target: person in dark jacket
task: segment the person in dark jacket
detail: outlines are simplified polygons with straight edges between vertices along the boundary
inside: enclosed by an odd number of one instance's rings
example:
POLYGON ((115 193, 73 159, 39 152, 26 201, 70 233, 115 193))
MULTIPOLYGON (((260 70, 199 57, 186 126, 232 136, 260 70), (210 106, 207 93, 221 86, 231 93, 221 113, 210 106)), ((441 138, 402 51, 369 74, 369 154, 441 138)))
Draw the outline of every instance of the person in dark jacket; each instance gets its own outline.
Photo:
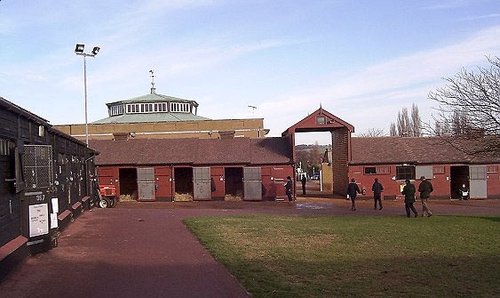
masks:
POLYGON ((292 200, 292 193, 293 183, 290 176, 287 176, 287 181, 285 185, 284 184, 286 194, 290 203, 292 200))
POLYGON ((372 186, 372 190, 374 194, 374 208, 376 211, 377 207, 377 201, 379 205, 379 210, 382 210, 383 208, 381 198, 381 194, 384 188, 383 187, 381 183, 379 183, 378 178, 375 178, 374 182, 372 186))
POLYGON ((306 185, 307 179, 305 174, 303 174, 301 179, 302 189, 302 194, 305 195, 306 195, 306 185))
POLYGON ((347 189, 347 193, 352 203, 351 210, 354 211, 356 210, 355 204, 355 200, 357 195, 357 193, 361 193, 361 191, 354 178, 352 178, 350 183, 349 184, 347 189))
POLYGON ((416 189, 414 185, 412 184, 411 183, 409 179, 406 179, 406 184, 403 189, 402 193, 405 197, 405 208, 407 217, 410 217, 410 211, 412 211, 413 212, 415 217, 419 216, 414 206, 416 189))
POLYGON ((428 217, 432 216, 432 213, 428 206, 428 200, 430 196, 430 194, 433 190, 433 186, 432 186, 431 182, 426 179, 425 176, 420 177, 421 182, 418 188, 418 190, 420 193, 420 197, 422 204, 423 212, 422 216, 423 216, 427 215, 428 217))

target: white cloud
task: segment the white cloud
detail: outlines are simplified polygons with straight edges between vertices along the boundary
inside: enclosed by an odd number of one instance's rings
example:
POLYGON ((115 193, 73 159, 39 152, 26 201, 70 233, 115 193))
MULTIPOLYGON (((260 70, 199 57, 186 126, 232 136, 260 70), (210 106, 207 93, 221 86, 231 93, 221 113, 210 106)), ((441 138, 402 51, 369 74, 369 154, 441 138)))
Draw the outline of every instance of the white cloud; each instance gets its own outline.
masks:
POLYGON ((423 7, 425 8, 423 9, 434 10, 450 9, 457 8, 466 7, 470 6, 475 5, 479 2, 485 2, 488 0, 439 0, 432 4, 423 7))
POLYGON ((404 107, 410 107, 413 102, 419 106, 422 118, 430 118, 432 102, 427 99, 428 92, 434 90, 438 85, 443 84, 442 78, 452 76, 463 67, 469 67, 486 63, 485 56, 500 54, 500 25, 479 32, 464 40, 448 46, 424 51, 398 58, 374 65, 348 75, 343 79, 338 80, 337 75, 330 79, 326 78, 322 79, 323 85, 312 89, 306 85, 301 91, 282 96, 277 100, 270 101, 259 106, 266 119, 266 123, 272 129, 271 134, 276 136, 311 112, 315 111, 321 102, 325 109, 354 125, 358 133, 371 128, 381 128, 387 131, 390 123, 394 121, 398 110, 404 107), (276 111, 280 111, 280 121, 274 120, 276 111))
POLYGON ((475 16, 472 16, 460 19, 463 21, 470 21, 486 19, 496 18, 500 18, 500 14, 498 13, 493 13, 491 14, 475 16))

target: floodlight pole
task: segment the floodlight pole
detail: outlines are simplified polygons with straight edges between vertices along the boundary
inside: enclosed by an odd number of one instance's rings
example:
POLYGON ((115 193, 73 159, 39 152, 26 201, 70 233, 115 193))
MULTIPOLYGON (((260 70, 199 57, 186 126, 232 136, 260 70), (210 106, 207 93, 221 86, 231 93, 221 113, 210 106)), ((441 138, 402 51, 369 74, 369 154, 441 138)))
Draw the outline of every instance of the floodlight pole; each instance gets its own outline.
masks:
POLYGON ((86 57, 95 57, 96 53, 93 52, 92 54, 84 53, 82 48, 82 52, 74 52, 78 55, 84 56, 83 57, 83 71, 84 91, 84 101, 85 121, 85 142, 88 148, 89 139, 88 132, 88 118, 87 89, 87 85, 86 64, 86 57))
POLYGON ((86 57, 87 56, 83 55, 84 73, 84 100, 85 120, 85 130, 86 144, 88 148, 88 118, 87 93, 87 89, 86 70, 86 57))

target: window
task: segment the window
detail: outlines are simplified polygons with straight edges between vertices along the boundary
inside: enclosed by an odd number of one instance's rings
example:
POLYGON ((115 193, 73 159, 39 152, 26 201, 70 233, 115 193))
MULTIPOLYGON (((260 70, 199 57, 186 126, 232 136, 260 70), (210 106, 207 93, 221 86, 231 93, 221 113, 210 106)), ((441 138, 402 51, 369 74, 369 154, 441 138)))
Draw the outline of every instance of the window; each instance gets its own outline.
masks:
POLYGON ((326 124, 326 118, 323 116, 317 116, 316 118, 316 122, 319 126, 320 125, 326 124))
POLYGON ((170 111, 173 112, 182 112, 189 113, 189 104, 187 103, 171 102, 170 105, 170 111))
POLYGON ((26 187, 31 189, 46 188, 53 185, 53 172, 52 147, 48 145, 25 145, 23 154, 24 174, 26 185, 26 187))
POLYGON ((45 127, 43 125, 39 125, 41 126, 38 126, 38 136, 41 137, 45 137, 45 127))
POLYGON ((365 167, 364 170, 364 174, 367 175, 372 174, 376 174, 376 167, 365 167))
POLYGON ((469 168, 470 176, 470 180, 486 180, 486 167, 471 167, 469 168))
POLYGON ((487 173, 498 173, 498 167, 496 166, 488 166, 487 169, 487 173))
POLYGON ((140 113, 140 112, 139 104, 127 104, 127 113, 140 113))
POLYGON ((14 142, 8 141, 10 140, 0 139, 0 156, 6 156, 10 155, 13 151, 15 147, 15 146, 14 142))
POLYGON ((127 113, 146 113, 161 112, 165 112, 167 111, 166 107, 167 107, 166 103, 143 103, 139 104, 127 104, 127 113))
POLYGON ((402 180, 411 179, 415 179, 415 167, 413 166, 397 166, 396 169, 396 180, 402 180))
POLYGON ((364 169, 364 173, 365 175, 382 174, 390 174, 390 167, 388 166, 381 166, 379 167, 365 167, 364 169))
POLYGON ((433 174, 445 174, 445 167, 443 166, 433 166, 433 174))
POLYGON ((389 174, 391 173, 390 168, 389 166, 383 166, 379 167, 376 167, 376 170, 377 174, 389 174))
MULTIPOLYGON (((114 116, 123 114, 124 112, 124 110, 123 105, 115 105, 110 107, 110 111, 109 112, 110 116, 114 116)), ((131 113, 130 112, 130 106, 127 107, 127 112, 131 113)))

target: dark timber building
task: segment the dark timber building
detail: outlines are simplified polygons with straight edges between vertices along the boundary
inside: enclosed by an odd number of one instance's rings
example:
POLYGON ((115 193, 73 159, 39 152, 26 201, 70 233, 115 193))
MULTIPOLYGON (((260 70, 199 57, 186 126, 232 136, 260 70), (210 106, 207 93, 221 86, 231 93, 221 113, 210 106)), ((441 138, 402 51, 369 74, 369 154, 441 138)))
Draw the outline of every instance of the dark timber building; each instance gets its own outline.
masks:
POLYGON ((90 207, 91 186, 88 173, 94 173, 94 157, 96 152, 90 149, 83 143, 55 129, 44 119, 0 97, 0 257, 0 278, 7 272, 10 264, 15 263, 20 255, 27 253, 28 249, 36 251, 50 247, 53 241, 57 241, 58 231, 87 207, 90 207))

